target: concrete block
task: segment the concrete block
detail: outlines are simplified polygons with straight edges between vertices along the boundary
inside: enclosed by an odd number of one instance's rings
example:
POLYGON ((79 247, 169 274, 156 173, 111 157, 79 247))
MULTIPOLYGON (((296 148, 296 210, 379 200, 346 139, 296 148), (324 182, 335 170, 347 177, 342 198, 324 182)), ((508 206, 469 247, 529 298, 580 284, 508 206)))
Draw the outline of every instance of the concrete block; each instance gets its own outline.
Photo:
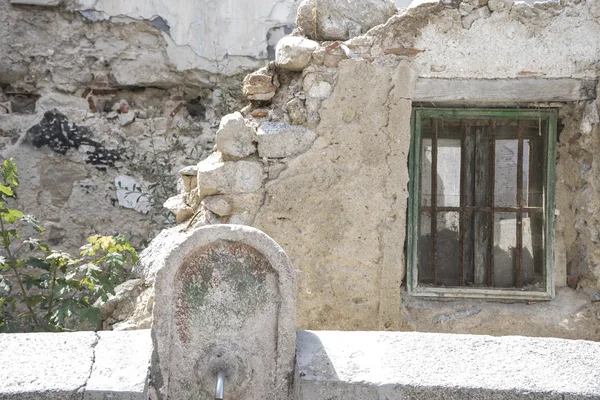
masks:
POLYGON ((0 335, 0 400, 61 400, 70 399, 99 400, 103 399, 124 400, 147 400, 147 382, 152 346, 149 330, 121 332, 29 333, 0 335))
POLYGON ((117 332, 110 331, 98 332, 99 340, 95 350, 95 360, 93 368, 85 389, 84 400, 102 400, 106 399, 117 400, 147 400, 149 364, 152 351, 152 343, 149 329, 117 332))
POLYGON ((54 400, 81 399, 86 382, 90 374, 94 358, 94 349, 99 339, 97 334, 93 332, 78 332, 74 333, 40 333, 0 334, 0 399, 5 400, 19 399, 54 400))
POLYGON ((480 335, 460 335, 408 332, 361 332, 297 331, 297 354, 294 400, 331 399, 359 400, 442 399, 583 399, 600 398, 600 370, 597 365, 600 358, 600 343, 588 341, 510 336, 505 338, 480 335))

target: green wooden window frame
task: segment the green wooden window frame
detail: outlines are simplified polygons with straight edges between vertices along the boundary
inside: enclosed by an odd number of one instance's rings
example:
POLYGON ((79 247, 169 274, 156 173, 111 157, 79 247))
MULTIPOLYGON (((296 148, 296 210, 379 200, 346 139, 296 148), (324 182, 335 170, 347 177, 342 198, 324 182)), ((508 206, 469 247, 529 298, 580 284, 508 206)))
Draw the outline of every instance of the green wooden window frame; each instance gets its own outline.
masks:
POLYGON ((554 232, 555 210, 557 109, 509 109, 419 108, 412 111, 412 123, 411 149, 409 159, 410 182, 409 191, 408 227, 407 288, 409 294, 424 297, 457 297, 519 300, 548 300, 554 298, 554 232), (543 208, 543 239, 544 268, 543 272, 545 287, 543 291, 521 290, 514 288, 476 287, 461 286, 449 287, 441 286, 419 285, 417 263, 418 259, 419 219, 419 191, 421 143, 421 123, 424 118, 435 118, 447 120, 498 119, 548 121, 545 125, 545 152, 543 182, 544 191, 543 208))

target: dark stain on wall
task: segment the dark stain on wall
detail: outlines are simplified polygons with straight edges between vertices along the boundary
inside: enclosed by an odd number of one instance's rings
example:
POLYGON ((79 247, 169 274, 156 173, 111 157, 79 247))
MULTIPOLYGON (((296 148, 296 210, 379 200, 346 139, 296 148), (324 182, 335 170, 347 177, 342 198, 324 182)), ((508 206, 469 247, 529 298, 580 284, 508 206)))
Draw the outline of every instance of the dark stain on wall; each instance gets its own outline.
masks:
POLYGON ((39 148, 46 145, 55 152, 60 154, 65 155, 69 149, 78 149, 84 144, 93 148, 85 152, 88 156, 86 162, 93 165, 106 166, 114 166, 115 161, 119 160, 120 156, 118 150, 107 149, 102 144, 91 139, 93 133, 89 127, 81 126, 69 122, 66 116, 56 110, 52 110, 45 113, 43 118, 40 123, 30 128, 27 133, 27 138, 34 147, 39 148))

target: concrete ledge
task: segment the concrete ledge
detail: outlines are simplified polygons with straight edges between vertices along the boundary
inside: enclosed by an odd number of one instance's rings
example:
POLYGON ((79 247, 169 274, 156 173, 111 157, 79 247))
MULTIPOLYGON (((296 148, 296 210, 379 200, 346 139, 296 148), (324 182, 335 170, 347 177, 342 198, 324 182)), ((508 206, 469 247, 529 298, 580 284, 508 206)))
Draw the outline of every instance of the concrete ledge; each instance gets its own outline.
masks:
POLYGON ((393 332, 359 332, 297 331, 297 358, 294 400, 335 399, 353 400, 462 399, 600 399, 600 343, 595 342, 545 338, 509 337, 393 332))
POLYGON ((102 332, 0 334, 0 399, 39 400, 78 399, 92 400, 109 398, 116 400, 147 400, 147 379, 152 347, 149 329, 138 331, 102 332))

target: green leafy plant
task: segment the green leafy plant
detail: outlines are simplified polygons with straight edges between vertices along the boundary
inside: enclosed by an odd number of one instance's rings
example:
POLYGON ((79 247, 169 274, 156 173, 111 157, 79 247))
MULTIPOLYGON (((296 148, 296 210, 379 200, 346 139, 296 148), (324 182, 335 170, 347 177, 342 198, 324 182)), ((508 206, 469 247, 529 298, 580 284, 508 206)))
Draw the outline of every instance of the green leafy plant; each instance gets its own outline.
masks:
POLYGON ((79 322, 98 329, 102 322, 99 309, 93 304, 99 299, 106 301, 114 291, 115 287, 126 280, 130 268, 138 259, 136 251, 126 238, 120 236, 104 236, 96 235, 89 238, 87 244, 82 247, 80 257, 75 258, 66 253, 53 250, 35 238, 22 239, 23 232, 42 233, 44 230, 32 215, 24 215, 21 211, 7 207, 11 200, 15 199, 15 190, 19 184, 16 164, 11 160, 5 160, 0 167, 0 248, 3 253, 0 257, 0 332, 29 331, 60 331, 76 327, 79 322))

